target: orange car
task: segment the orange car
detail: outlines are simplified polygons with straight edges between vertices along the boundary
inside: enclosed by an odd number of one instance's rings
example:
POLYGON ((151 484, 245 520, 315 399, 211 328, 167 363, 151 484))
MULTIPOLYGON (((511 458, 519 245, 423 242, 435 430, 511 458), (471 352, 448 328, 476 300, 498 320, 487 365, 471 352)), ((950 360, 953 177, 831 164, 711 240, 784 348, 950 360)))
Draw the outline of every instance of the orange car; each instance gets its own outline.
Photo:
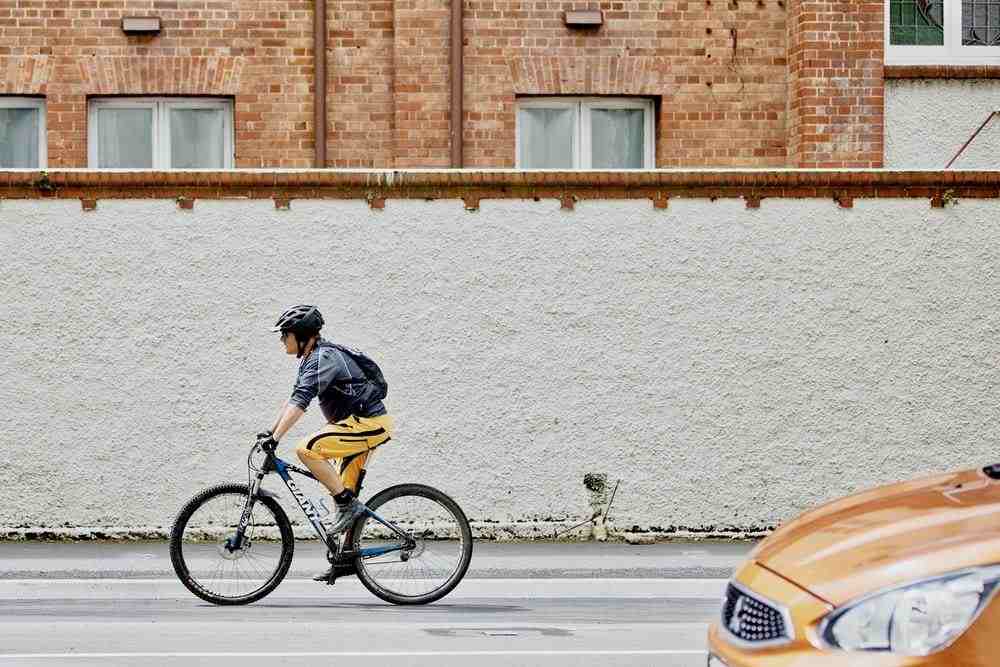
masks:
POLYGON ((1000 600, 994 599, 1000 580, 1000 465, 885 486, 836 501, 799 516, 759 544, 728 586, 720 620, 709 629, 709 667, 947 666, 1000 665, 1000 600))

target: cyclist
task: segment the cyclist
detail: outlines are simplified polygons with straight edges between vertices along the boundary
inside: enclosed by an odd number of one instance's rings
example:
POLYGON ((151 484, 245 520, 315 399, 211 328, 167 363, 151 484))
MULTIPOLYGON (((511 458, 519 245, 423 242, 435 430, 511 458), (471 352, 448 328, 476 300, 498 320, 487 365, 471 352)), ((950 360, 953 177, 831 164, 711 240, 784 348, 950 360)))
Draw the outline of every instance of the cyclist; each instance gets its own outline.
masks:
MULTIPOLYGON (((284 403, 272 428, 257 435, 261 443, 275 446, 302 416, 313 399, 317 397, 327 423, 325 427, 299 442, 297 449, 299 459, 329 491, 338 510, 328 533, 334 536, 346 530, 366 508, 355 496, 358 477, 370 450, 388 441, 394 424, 381 399, 382 392, 369 380, 355 359, 342 348, 321 337, 320 331, 324 324, 323 316, 315 306, 297 304, 280 315, 272 331, 279 332, 287 354, 294 355, 301 360, 291 397, 284 403), (340 473, 329 464, 329 459, 340 459, 340 473)), ((329 571, 315 578, 321 582, 333 575, 332 565, 329 571)))

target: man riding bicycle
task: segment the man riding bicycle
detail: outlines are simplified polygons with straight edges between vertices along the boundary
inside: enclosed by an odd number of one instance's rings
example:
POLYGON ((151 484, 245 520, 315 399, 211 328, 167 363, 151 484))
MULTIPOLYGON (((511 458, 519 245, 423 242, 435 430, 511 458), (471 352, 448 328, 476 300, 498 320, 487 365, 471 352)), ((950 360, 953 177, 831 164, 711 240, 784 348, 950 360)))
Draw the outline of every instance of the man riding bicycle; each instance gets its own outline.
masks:
MULTIPOLYGON (((352 352, 321 337, 319 333, 325 321, 316 306, 298 305, 282 313, 272 330, 280 333, 287 354, 301 359, 291 397, 284 403, 272 428, 257 435, 260 443, 275 446, 303 415, 313 399, 317 397, 327 423, 325 427, 299 442, 297 449, 298 458, 328 490, 335 501, 337 512, 329 531, 332 536, 343 532, 367 509, 355 496, 358 478, 370 450, 389 441, 393 423, 382 401, 385 390, 367 376, 352 352), (328 459, 340 459, 340 473, 329 464, 328 459)), ((320 581, 326 581, 334 572, 332 565, 329 571, 315 578, 320 581)))

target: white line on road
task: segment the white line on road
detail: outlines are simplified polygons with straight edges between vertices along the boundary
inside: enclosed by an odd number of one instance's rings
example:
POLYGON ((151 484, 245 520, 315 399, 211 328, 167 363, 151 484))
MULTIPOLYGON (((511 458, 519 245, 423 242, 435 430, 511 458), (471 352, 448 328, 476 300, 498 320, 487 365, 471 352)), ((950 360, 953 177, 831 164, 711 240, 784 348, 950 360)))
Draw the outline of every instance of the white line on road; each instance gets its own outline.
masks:
MULTIPOLYGON (((503 599, 638 599, 722 599, 726 585, 726 579, 466 579, 445 599, 450 601, 488 598, 503 599)), ((0 601, 15 600, 137 600, 186 600, 195 598, 177 579, 0 579, 0 601)), ((308 579, 287 579, 271 594, 271 598, 303 598, 316 599, 372 597, 356 578, 341 580, 332 588, 308 579)))
MULTIPOLYGON (((479 598, 532 599, 612 598, 623 599, 681 598, 722 600, 727 581, 723 579, 465 579, 447 600, 479 598)), ((176 579, 0 579, 0 600, 113 599, 186 599, 194 596, 176 579)), ((358 580, 352 578, 337 582, 333 589, 308 579, 286 579, 272 594, 273 598, 290 597, 317 598, 371 596, 358 580)))
MULTIPOLYGON (((564 582, 575 585, 602 582, 635 584, 639 586, 652 584, 666 584, 679 585, 683 584, 716 586, 726 584, 729 579, 715 578, 558 578, 528 578, 522 579, 500 578, 480 578, 466 577, 463 582, 535 582, 539 581, 552 582, 564 582)), ((47 583, 71 584, 92 583, 135 584, 151 584, 178 581, 172 578, 24 578, 19 579, 0 579, 0 583, 34 584, 47 583)), ((283 583, 307 583, 315 580, 307 578, 290 578, 283 579, 283 583)), ((222 581, 240 581, 237 579, 223 579, 222 581)))
POLYGON ((707 651, 701 650, 525 650, 519 651, 424 651, 402 652, 142 652, 120 653, 38 653, 0 654, 0 659, 10 659, 117 658, 167 658, 224 657, 231 658, 246 657, 428 657, 544 656, 602 656, 659 655, 705 655, 707 651))

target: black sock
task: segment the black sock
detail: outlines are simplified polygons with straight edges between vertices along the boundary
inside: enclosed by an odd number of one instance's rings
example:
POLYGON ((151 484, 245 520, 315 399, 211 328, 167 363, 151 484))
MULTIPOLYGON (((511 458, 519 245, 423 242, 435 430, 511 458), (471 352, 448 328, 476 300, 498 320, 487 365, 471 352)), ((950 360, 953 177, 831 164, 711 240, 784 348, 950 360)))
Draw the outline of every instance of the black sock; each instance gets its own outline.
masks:
POLYGON ((344 506, 348 505, 354 496, 353 492, 349 489, 345 489, 344 491, 338 494, 332 496, 337 505, 344 506))

